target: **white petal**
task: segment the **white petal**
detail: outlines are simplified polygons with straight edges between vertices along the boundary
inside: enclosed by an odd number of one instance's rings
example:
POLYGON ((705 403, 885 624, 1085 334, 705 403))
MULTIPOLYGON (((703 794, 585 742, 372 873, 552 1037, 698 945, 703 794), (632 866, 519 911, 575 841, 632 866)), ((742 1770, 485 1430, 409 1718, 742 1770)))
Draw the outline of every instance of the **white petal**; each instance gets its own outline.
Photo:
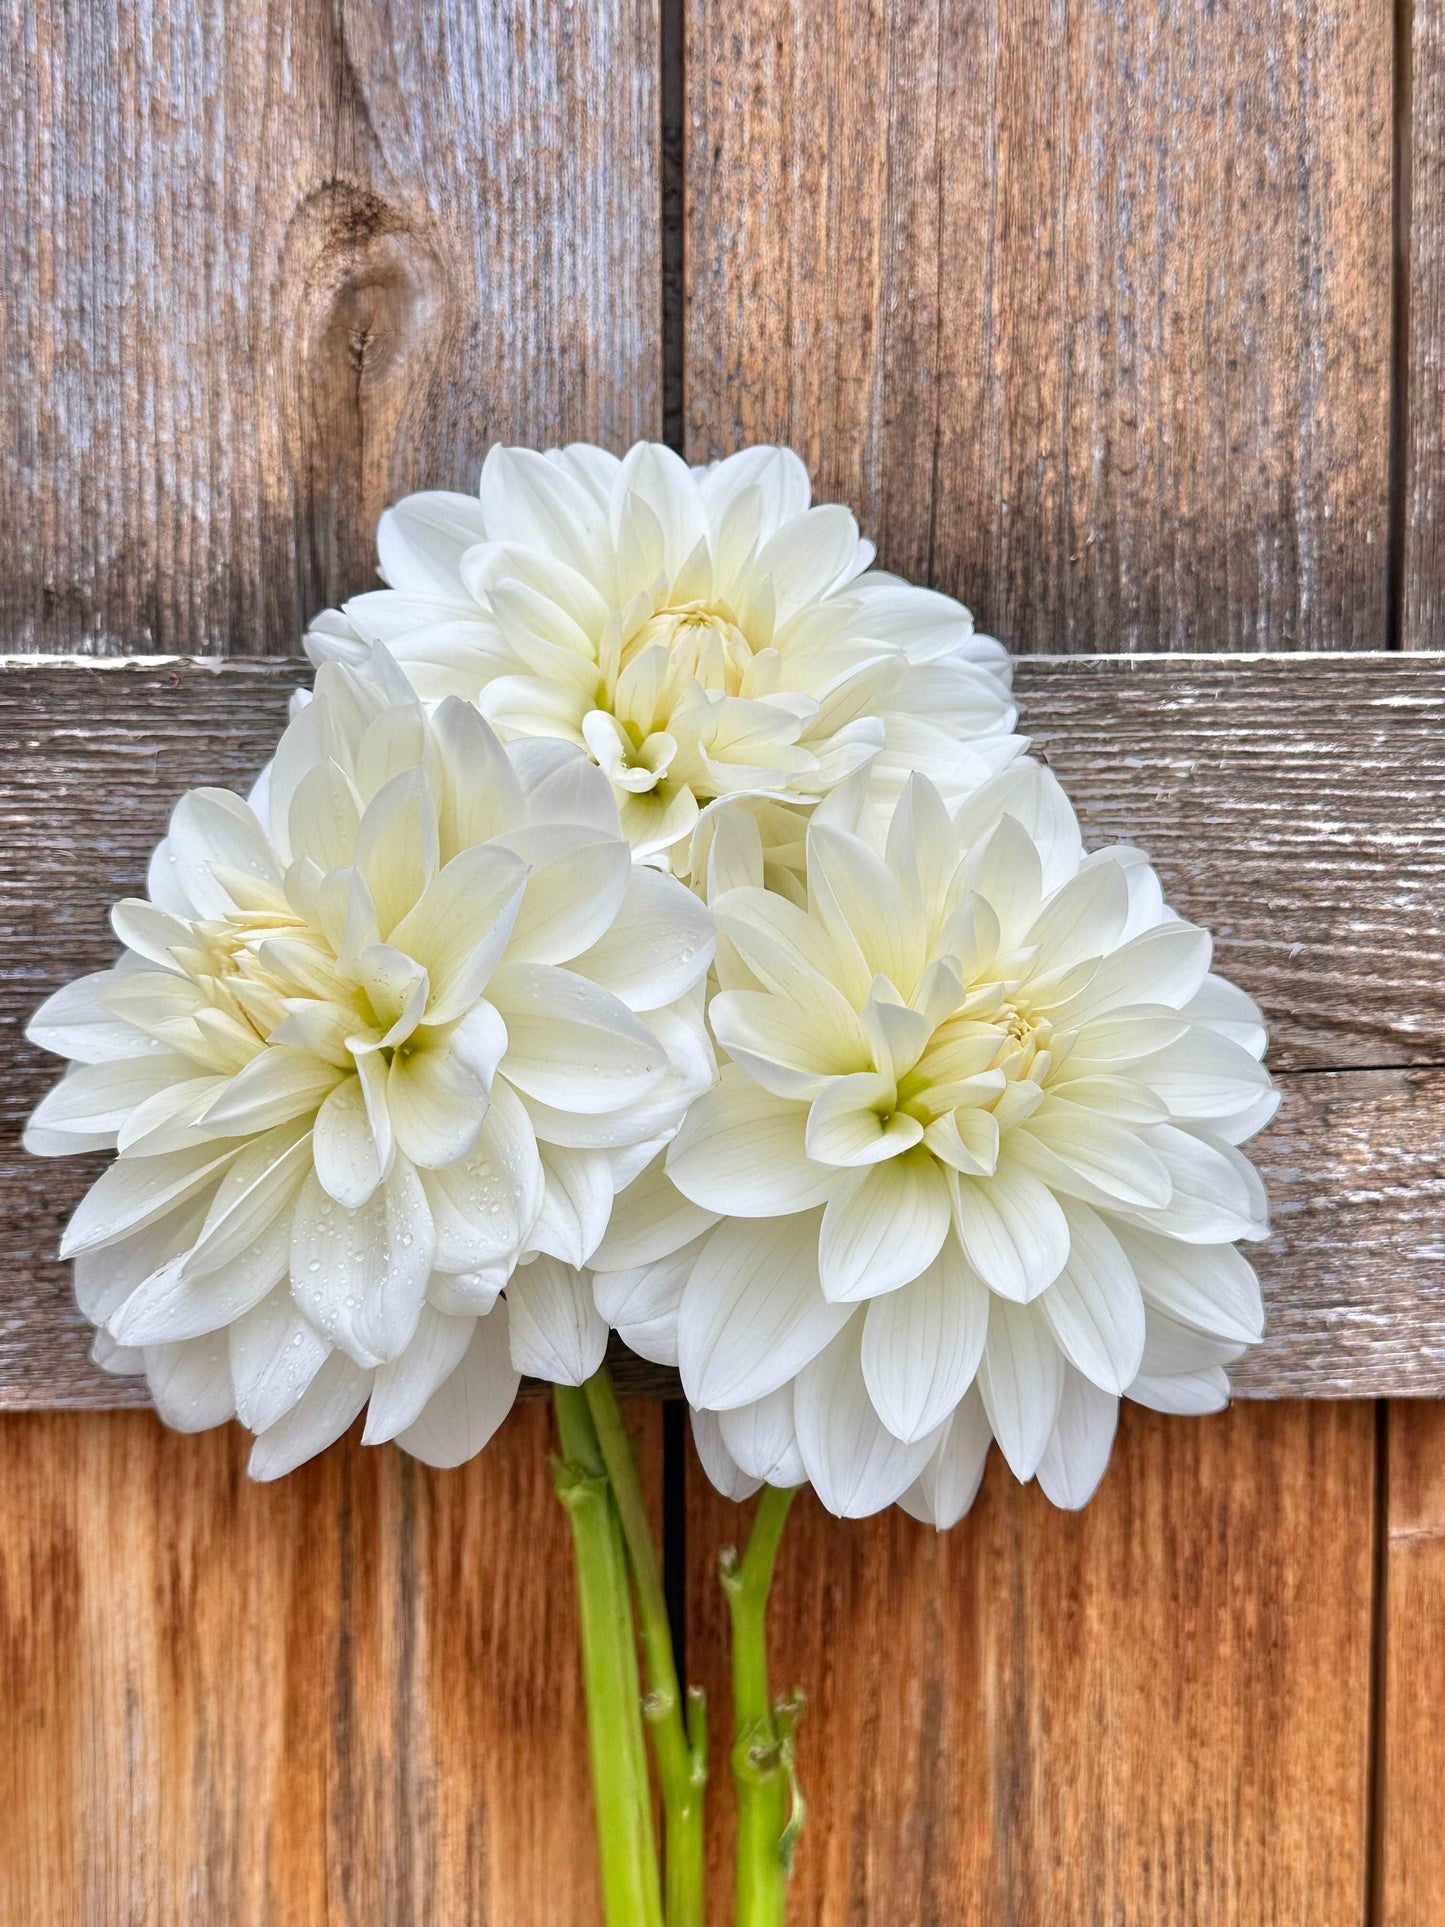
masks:
POLYGON ((416 1421, 431 1395, 460 1363, 471 1341, 475 1321, 472 1317, 447 1315, 423 1304, 415 1332, 402 1354, 375 1372, 368 1406, 363 1444, 388 1442, 416 1421))
POLYGON ((926 933, 918 905, 908 903, 896 878, 862 840, 814 821, 807 834, 809 892, 816 912, 837 942, 852 938, 871 978, 881 973, 908 997, 924 965, 926 933))
POLYGON ((871 1071, 829 1080, 812 1103, 808 1113, 805 1142, 809 1157, 837 1166, 872 1164, 894 1156, 920 1142, 925 1132, 921 1122, 907 1113, 895 1110, 896 1088, 893 1078, 871 1071))
POLYGON ((406 1451, 435 1467, 454 1467, 475 1456, 488 1442, 514 1403, 520 1378, 511 1361, 508 1343, 508 1311, 504 1300, 488 1316, 478 1319, 469 1348, 460 1365, 442 1382, 415 1423, 396 1438, 406 1451))
POLYGON ((702 1249, 703 1239, 698 1238, 671 1254, 632 1269, 593 1273, 593 1292, 599 1313, 629 1348, 650 1361, 675 1368, 678 1363, 678 1321, 682 1295, 693 1266, 702 1249))
POLYGON ((643 865, 632 866, 623 902, 608 930, 573 960, 573 968, 611 992, 632 1010, 651 1010, 676 1001, 704 976, 714 951, 713 923, 704 904, 678 880, 643 865))
POLYGON ((1060 1204, 1043 1183, 1007 1161, 987 1179, 958 1178, 954 1198, 954 1212, 959 1236, 970 1264, 992 1291, 1024 1304, 1044 1290, 1061 1271, 1068 1255, 1068 1227, 1060 1204))
POLYGON ((473 1150, 465 1160, 441 1170, 425 1172, 423 1178, 436 1232, 436 1266, 440 1271, 466 1273, 485 1269, 505 1261, 509 1268, 529 1234, 542 1203, 544 1174, 534 1133, 526 1109, 502 1077, 493 1086, 491 1104, 473 1150))
POLYGON ((725 1221, 708 1234, 684 1291, 679 1314, 679 1370, 690 1402, 721 1410, 749 1403, 780 1387, 823 1349, 851 1314, 849 1307, 831 1305, 822 1295, 817 1273, 818 1212, 805 1212, 777 1220, 725 1221))
POLYGON ((565 964, 605 936, 621 910, 632 875, 631 853, 625 841, 585 826, 553 823, 529 826, 508 834, 505 845, 530 868, 524 897, 508 949, 509 961, 565 964))
POLYGON ((487 526, 481 502, 475 496, 445 491, 424 491, 407 496, 383 513, 377 529, 378 556, 383 577, 394 590, 445 600, 459 600, 464 596, 458 572, 463 553, 485 537, 487 526))
POLYGON ((1129 893, 1124 871, 1117 861, 1103 860, 1087 866, 1050 896, 1024 940, 1037 951, 1032 967, 1035 976, 1062 969, 1081 960, 1106 956, 1119 940, 1129 913, 1129 893))
POLYGON ((1070 1234, 1070 1255, 1062 1273, 1037 1302, 1061 1350, 1074 1368, 1102 1390, 1118 1397, 1139 1371, 1145 1337, 1144 1304, 1136 1278, 1121 1243, 1103 1219, 1086 1205, 1071 1202, 1065 1208, 1070 1234))
POLYGON ((234 870, 257 877, 279 887, 280 871, 266 834, 246 804, 228 790, 199 788, 183 797, 173 812, 167 834, 168 853, 174 858, 177 874, 196 911, 204 917, 224 916, 234 908, 231 893, 217 877, 216 871, 234 870))
POLYGON ((203 1127, 216 1137, 251 1135, 313 1113, 343 1076, 336 1066, 292 1046, 281 1044, 263 1047, 226 1085, 202 1118, 203 1127))
POLYGON ((808 1478, 796 1436, 793 1386, 789 1383, 761 1400, 717 1415, 721 1434, 732 1458, 743 1472, 770 1485, 786 1488, 802 1485, 808 1478))
POLYGON ((264 1432, 295 1405, 328 1357, 330 1348, 299 1311, 285 1282, 228 1329, 228 1351, 238 1419, 254 1432, 264 1432))
POLYGON ((1264 1333, 1264 1312, 1257 1276, 1245 1256, 1231 1245, 1187 1244, 1130 1226, 1119 1226, 1118 1234, 1146 1300, 1174 1319, 1219 1337, 1248 1344, 1259 1342, 1264 1333))
POLYGON ((825 1208, 820 1238, 819 1269, 823 1291, 835 1303, 873 1298, 909 1283, 934 1262, 949 1232, 951 1217, 949 1185, 929 1153, 916 1151, 844 1175, 825 1208))
POLYGON ((512 1362, 520 1373, 555 1383, 578 1386, 599 1369, 606 1351, 607 1328, 594 1303, 590 1280, 586 1274, 549 1256, 541 1256, 514 1273, 507 1287, 512 1362))
POLYGON ((1054 1429, 1036 1471, 1039 1484, 1054 1505, 1066 1510, 1080 1510, 1092 1497, 1108 1464, 1117 1423, 1118 1399, 1067 1367, 1054 1429))
POLYGON ((342 1080, 324 1101, 317 1114, 312 1136, 315 1171, 324 1190, 337 1202, 350 1208, 358 1208, 369 1200, 383 1176, 383 1162, 372 1127, 361 1079, 355 1075, 342 1080))
POLYGON ((935 1430, 961 1401, 975 1377, 988 1329, 989 1293, 968 1266, 955 1240, 949 1237, 932 1265, 911 1283, 871 1302, 867 1308, 861 1354, 863 1375, 876 1412, 885 1426, 898 1438, 912 1442, 935 1430))
POLYGON ((809 1159, 804 1143, 808 1111, 803 1103, 774 1096, 731 1065, 724 1067, 717 1085, 694 1103, 667 1154, 667 1173, 679 1191, 699 1207, 727 1215, 758 1217, 789 1214, 821 1204, 839 1182, 839 1172, 809 1159))
POLYGON ((463 1015, 482 993, 513 935, 528 886, 526 863, 516 853, 493 844, 461 850, 431 879, 422 895, 391 932, 390 944, 426 968, 431 986, 425 1021, 442 1025, 463 1015))
POLYGON ((950 1529, 970 1510, 980 1488, 993 1435, 976 1384, 966 1395, 950 1419, 928 1465, 898 1502, 911 1516, 940 1530, 950 1529))
POLYGON ((988 1337, 977 1381, 993 1433, 1015 1476, 1022 1482, 1033 1477, 1053 1431, 1063 1387, 1065 1363, 1038 1309, 997 1297, 991 1301, 988 1337))
POLYGON ((192 1149, 149 1157, 121 1157, 107 1167, 82 1200, 65 1229, 59 1249, 62 1260, 108 1246, 164 1216, 206 1187, 213 1185, 237 1155, 239 1147, 233 1144, 203 1144, 192 1149))
POLYGON ((379 936, 386 940, 416 904, 436 870, 440 856, 436 813, 423 771, 415 767, 389 780, 369 803, 359 825, 356 842, 356 864, 359 875, 364 878, 375 909, 379 936))
POLYGON ((1120 1206, 1153 1209, 1167 1206, 1173 1188, 1167 1169, 1136 1128, 1054 1096, 1030 1118, 1011 1144, 1012 1155, 1056 1190, 1108 1208, 1120 1206))
POLYGON ((651 1032, 616 998, 584 977, 545 964, 506 964, 496 972, 488 991, 507 1025, 509 1045, 504 1064, 506 1077, 521 1091, 559 1109, 591 1116, 621 1109, 651 1089, 667 1071, 667 1057, 651 1032))
POLYGON ((313 1174, 307 1181, 296 1204, 292 1237, 291 1274, 296 1301, 318 1330, 362 1366, 374 1366, 397 1356, 415 1331, 435 1253, 436 1236, 426 1195, 416 1171, 406 1159, 398 1158, 386 1180, 364 1207, 352 1212, 328 1197, 313 1174))
POLYGON ((548 1145, 541 1147, 545 1184, 541 1212, 528 1237, 529 1248, 552 1256, 570 1267, 587 1264, 606 1228, 614 1197, 610 1161, 606 1152, 580 1150, 548 1145))
POLYGON ((144 1057, 129 1056, 103 1063, 83 1064, 72 1067, 32 1112, 26 1128, 27 1134, 43 1130, 111 1144, 138 1106, 184 1079, 194 1079, 194 1067, 174 1053, 156 1051, 144 1057))
POLYGON ((510 743, 507 752, 521 783, 530 820, 535 823, 552 822, 587 825, 614 837, 622 835, 617 804, 610 782, 584 752, 570 743, 544 737, 510 743))
POLYGON ((109 970, 84 976, 56 991, 43 1003, 24 1029, 26 1038, 38 1047, 85 1064, 150 1054, 150 1041, 106 1008, 102 995, 115 982, 116 972, 109 970))
POLYGON ((527 801, 513 762, 488 724, 472 704, 452 697, 441 703, 432 719, 433 734, 442 753, 443 781, 438 806, 440 854, 448 860, 472 846, 482 845, 529 820, 527 801))
POLYGON ((1141 1375, 1130 1386, 1127 1394, 1130 1399, 1151 1409, 1176 1416, 1204 1416, 1223 1410, 1229 1401, 1229 1384, 1225 1371, 1216 1365, 1194 1373, 1163 1377, 1141 1375))
POLYGON ((1246 1346, 1241 1342, 1211 1335, 1179 1322, 1151 1304, 1146 1304, 1146 1335, 1139 1375, 1146 1378, 1160 1378, 1191 1374, 1217 1365, 1230 1366, 1245 1352, 1246 1346))
POLYGON ((1269 1075, 1246 1048, 1197 1024, 1181 1039, 1133 1067, 1135 1075, 1144 1080, 1167 1105, 1173 1116, 1183 1119, 1228 1118, 1256 1103, 1270 1085, 1269 1075))
POLYGON ((169 1262, 190 1249, 206 1216, 207 1200, 192 1198, 117 1242, 77 1256, 73 1265, 74 1287, 80 1309, 93 1323, 102 1324, 140 1284, 169 1262))
POLYGON ((277 1235, 263 1239, 259 1260, 241 1259, 200 1277, 186 1276, 184 1257, 175 1258, 139 1285, 112 1314, 107 1325, 116 1342, 132 1348, 170 1344, 218 1331, 249 1311, 286 1275, 289 1226, 282 1220, 277 1235))
POLYGON ((862 1319, 855 1317, 799 1375, 795 1389, 795 1416, 798 1444, 806 1470, 822 1504, 838 1517, 865 1517, 896 1501, 919 1476, 939 1443, 939 1431, 907 1444, 897 1439, 880 1422, 869 1398, 861 1368, 862 1319))
POLYGON ((718 1415, 708 1410, 692 1408, 690 1413, 692 1434, 699 1459, 712 1485, 725 1497, 737 1502, 744 1501, 759 1490, 763 1480, 750 1477, 741 1470, 733 1459, 722 1437, 718 1415))
POLYGON ((285 1224, 310 1167, 310 1141, 293 1126, 282 1126, 248 1143, 226 1172, 214 1197, 201 1232, 187 1260, 187 1272, 194 1277, 246 1260, 254 1243, 267 1237, 274 1225, 285 1224))
POLYGON ((1168 1169, 1173 1189, 1169 1205, 1157 1210, 1129 1212, 1130 1217, 1149 1228, 1190 1243, 1208 1244, 1260 1239, 1268 1233, 1267 1201, 1257 1172, 1236 1149, 1200 1131, 1189 1132, 1173 1126, 1157 1126, 1144 1133, 1150 1147, 1168 1169))
POLYGON ((427 1303, 434 1309, 452 1317, 481 1317, 491 1312, 510 1277, 513 1266, 508 1262, 477 1271, 461 1273, 433 1272, 428 1284, 427 1303))
POLYGON ((224 1423, 235 1411, 228 1361, 227 1341, 223 1334, 213 1333, 178 1343, 144 1347, 146 1379, 158 1412, 167 1425, 182 1432, 196 1432, 224 1423))
POLYGON ((445 1038, 433 1044, 420 1044, 396 1051, 387 1075, 386 1102, 399 1150, 421 1168, 432 1169, 453 1165, 467 1156, 476 1142, 488 1105, 487 1089, 463 1055, 445 1038))
POLYGON ((591 1259, 596 1270, 624 1270, 648 1264, 690 1242, 716 1221, 716 1214, 691 1202, 677 1188, 659 1157, 616 1198, 606 1232, 591 1259))
POLYGON ((1139 1005, 1157 1005, 1179 1010, 1196 995, 1209 969, 1213 946, 1208 933, 1177 920, 1140 933, 1105 958, 1087 985, 1050 1012, 1055 1021, 1071 1028, 1091 1019, 1139 1005))
POLYGON ((333 1351, 292 1408, 257 1437, 248 1465, 249 1476, 258 1481, 270 1481, 293 1470, 339 1439, 348 1429, 366 1401, 373 1373, 360 1367, 342 1353, 333 1351))

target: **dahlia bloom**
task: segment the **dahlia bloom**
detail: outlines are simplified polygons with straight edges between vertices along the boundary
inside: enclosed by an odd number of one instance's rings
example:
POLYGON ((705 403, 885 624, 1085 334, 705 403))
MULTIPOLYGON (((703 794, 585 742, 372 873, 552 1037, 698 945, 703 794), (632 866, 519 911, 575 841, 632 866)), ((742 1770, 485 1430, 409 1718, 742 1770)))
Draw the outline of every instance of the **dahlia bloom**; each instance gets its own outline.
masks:
POLYGON ((1264 1187, 1238 1148, 1274 1111, 1258 1008, 1210 970, 1210 936, 1170 913, 1147 860, 1127 846, 1084 856, 1077 821, 1056 781, 1035 762, 1019 762, 951 811, 929 780, 913 778, 879 838, 856 783, 838 792, 811 818, 802 905, 761 888, 761 841, 747 816, 720 814, 708 866, 719 948, 711 1027, 729 1062, 672 1142, 623 1196, 593 1261, 598 1309, 639 1352, 679 1366, 705 1464, 724 1491, 810 1480, 833 1512, 861 1516, 895 1501, 944 1526, 970 1505, 993 1439, 1020 1480, 1037 1476, 1054 1503, 1073 1508, 1089 1498, 1108 1460, 1121 1395, 1173 1413, 1215 1410, 1228 1396, 1224 1367, 1263 1332, 1258 1281, 1234 1244, 1267 1234, 1264 1187))
POLYGON ((789 449, 754 446, 711 466, 691 468, 665 447, 639 443, 623 459, 581 443, 548 453, 494 446, 483 467, 478 497, 438 492, 409 496, 381 518, 377 547, 387 588, 359 596, 317 621, 306 645, 314 660, 358 660, 382 642, 426 701, 453 695, 476 702, 506 740, 554 736, 584 748, 613 785, 623 831, 638 855, 686 876, 698 813, 716 798, 751 794, 804 809, 870 761, 877 791, 892 800, 910 770, 923 770, 952 796, 972 788, 1018 753, 1007 664, 999 643, 975 635, 968 611, 950 598, 870 568, 874 551, 844 506, 813 506, 805 467, 789 449))
POLYGON ((182 798, 149 870, 149 898, 116 906, 122 961, 55 994, 32 1021, 31 1039, 73 1061, 30 1120, 27 1148, 45 1155, 107 1147, 119 1153, 76 1210, 62 1240, 103 1364, 145 1374, 163 1417, 186 1430, 238 1417, 257 1434, 252 1473, 275 1477, 337 1438, 369 1401, 366 1440, 394 1439, 432 1464, 454 1464, 479 1450, 511 1405, 521 1371, 577 1383, 599 1364, 607 1333, 576 1276, 606 1226, 614 1194, 653 1154, 715 1072, 700 1005, 713 939, 705 907, 674 879, 633 866, 608 785, 580 752, 556 741, 503 746, 473 707, 451 698, 429 715, 381 652, 366 677, 326 664, 251 800, 206 788, 182 798))

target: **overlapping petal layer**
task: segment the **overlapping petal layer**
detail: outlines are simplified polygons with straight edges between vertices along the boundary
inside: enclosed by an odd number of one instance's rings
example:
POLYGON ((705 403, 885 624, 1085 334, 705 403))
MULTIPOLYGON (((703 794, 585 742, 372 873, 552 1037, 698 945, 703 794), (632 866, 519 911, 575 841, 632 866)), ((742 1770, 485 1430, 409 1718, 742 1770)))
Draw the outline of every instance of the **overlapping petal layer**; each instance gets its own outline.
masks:
POLYGON ((121 963, 58 992, 35 1017, 29 1036, 72 1062, 31 1120, 26 1144, 42 1155, 111 1147, 119 1153, 76 1210, 62 1241, 104 1364, 145 1373, 163 1417, 191 1430, 237 1415, 258 1435, 251 1469, 273 1477, 330 1443, 367 1406, 366 1439, 395 1439, 431 1463, 455 1463, 479 1449, 511 1404, 520 1371, 579 1381, 595 1368, 605 1330, 577 1272, 607 1229, 614 1195, 653 1155, 715 1073, 701 1008, 713 926, 698 898, 673 879, 633 867, 610 786, 580 749, 552 740, 503 745, 474 707, 453 696, 428 710, 380 650, 363 673, 325 663, 250 802, 216 789, 183 797, 149 871, 149 897, 116 907, 121 963))
POLYGON ((598 1308, 640 1352, 679 1365, 706 1459, 726 1489, 804 1473, 835 1512, 868 1513, 895 1501, 948 1525, 970 1504, 992 1439, 1020 1479, 1037 1477, 1056 1504, 1082 1505, 1106 1466, 1121 1395, 1169 1411, 1212 1411, 1227 1398, 1225 1367, 1262 1333, 1259 1286, 1236 1244, 1266 1235, 1264 1188, 1239 1148, 1274 1111, 1259 1010, 1211 970, 1210 937, 1171 914, 1146 859, 1126 846, 1085 855, 1074 813, 1047 770, 1023 760, 951 806, 927 777, 912 777, 886 820, 857 778, 813 813, 792 896, 764 888, 767 852, 752 816, 725 810, 717 816, 709 867, 719 944, 711 1026, 729 1061, 667 1149, 622 1197, 593 1260, 598 1308))
POLYGON ((410 496, 384 515, 377 540, 386 588, 357 597, 318 620, 307 642, 314 659, 358 660, 382 642, 426 701, 454 695, 478 704, 506 739, 556 737, 582 747, 609 779, 626 836, 638 854, 687 875, 698 814, 718 797, 749 796, 781 804, 764 820, 783 844, 800 838, 808 806, 869 763, 875 796, 891 803, 909 772, 925 770, 949 796, 964 794, 1018 753, 1007 661, 997 642, 975 635, 969 613, 950 598, 870 568, 874 553, 845 507, 813 504, 806 470, 791 450, 758 446, 698 469, 658 444, 638 444, 622 459, 585 444, 547 452, 493 447, 476 497, 439 493, 410 496))

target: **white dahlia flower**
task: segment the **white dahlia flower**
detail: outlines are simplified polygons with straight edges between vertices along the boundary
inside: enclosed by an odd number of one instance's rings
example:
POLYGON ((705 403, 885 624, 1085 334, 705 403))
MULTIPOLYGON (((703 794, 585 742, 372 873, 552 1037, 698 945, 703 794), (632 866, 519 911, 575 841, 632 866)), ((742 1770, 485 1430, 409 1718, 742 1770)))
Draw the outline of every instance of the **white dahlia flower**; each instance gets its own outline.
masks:
POLYGON ((851 785, 816 812, 807 833, 805 905, 759 888, 760 840, 746 815, 721 812, 709 862, 719 940, 712 1029, 730 1061, 669 1146, 623 1195, 593 1261, 598 1309, 638 1352, 679 1366, 705 1464, 724 1491, 810 1480, 831 1511, 861 1516, 899 1499, 917 1515, 948 1526, 971 1504, 993 1438, 1020 1480, 1037 1476, 1053 1502, 1073 1508, 1089 1498, 1108 1460, 1121 1395, 1172 1413, 1213 1411, 1227 1400, 1226 1366, 1263 1332, 1258 1281, 1234 1243, 1266 1235, 1264 1187, 1238 1149, 1274 1112, 1261 1015, 1248 997, 1210 972, 1211 938, 1169 912, 1147 860, 1127 846, 1084 856, 1077 821, 1056 781, 1037 764, 1020 761, 951 813, 927 779, 909 783, 879 843, 851 785))
POLYGON ((112 921, 127 951, 118 965, 57 992, 32 1021, 29 1037, 73 1062, 31 1118, 26 1145, 42 1155, 112 1147, 119 1153, 76 1210, 62 1241, 103 1364, 145 1374, 163 1417, 186 1430, 238 1417, 258 1435, 250 1467, 259 1478, 284 1472, 341 1435, 368 1400, 367 1441, 393 1439, 432 1464, 454 1464, 479 1450, 511 1405, 520 1372, 580 1381, 599 1363, 607 1332, 575 1274, 605 1229, 615 1192, 653 1155, 715 1072, 700 1008, 713 937, 706 908, 676 880, 633 865, 607 784, 579 752, 557 741, 504 748, 474 708, 451 699, 429 715, 382 655, 378 682, 327 664, 249 804, 225 790, 196 790, 181 800, 149 872, 149 900, 120 903, 112 921))
POLYGON ((377 542, 386 589, 362 595, 319 619, 307 641, 313 659, 357 660, 379 640, 427 701, 453 694, 476 702, 505 738, 557 737, 585 748, 612 783, 625 833, 638 855, 687 875, 698 811, 716 798, 745 794, 810 805, 872 759, 877 789, 892 800, 910 770, 924 770, 951 796, 974 786, 1018 753, 1007 663, 999 643, 976 635, 968 611, 950 598, 869 568, 875 553, 844 506, 811 506, 807 471, 791 450, 756 446, 710 466, 692 468, 663 446, 639 443, 622 459, 585 444, 546 453, 494 446, 484 463, 478 497, 432 492, 409 497, 382 516, 377 542))

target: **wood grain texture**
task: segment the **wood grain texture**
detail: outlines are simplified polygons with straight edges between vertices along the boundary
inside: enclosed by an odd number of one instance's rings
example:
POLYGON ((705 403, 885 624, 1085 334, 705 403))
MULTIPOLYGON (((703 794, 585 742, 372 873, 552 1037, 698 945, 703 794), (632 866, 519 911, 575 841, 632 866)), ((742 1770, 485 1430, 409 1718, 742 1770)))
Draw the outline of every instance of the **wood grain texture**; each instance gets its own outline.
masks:
POLYGON ((1384 1668, 1379 1756, 1381 1832, 1375 1916, 1381 1927, 1434 1927, 1445 1914, 1445 1828, 1441 1827, 1442 1789, 1445 1785, 1445 1688, 1440 1665, 1445 1598, 1445 1405, 1396 1402, 1389 1406, 1382 1612, 1384 1668))
MULTIPOLYGON (((807 1494, 796 1504, 781 1553, 771 1615, 772 1683, 780 1691, 801 1683, 809 1697, 799 1732, 799 1768, 809 1805, 792 1903, 799 1923, 944 1927, 969 1920, 1018 1927, 1311 1922, 1311 1927, 1359 1927, 1364 1918, 1369 1740, 1373 1414, 1367 1407, 1284 1404, 1187 1422, 1128 1411, 1103 1488, 1082 1515, 1058 1514, 1034 1487, 1019 1488, 995 1454, 973 1514, 941 1536, 895 1511, 862 1523, 832 1521, 807 1494)), ((716 1497, 694 1467, 689 1516, 689 1667, 719 1703, 726 1690, 726 1624, 713 1564, 717 1545, 746 1531, 739 1509, 716 1497)), ((723 1802, 715 1802, 709 1840, 716 1907, 725 1918, 729 1840, 723 1802)), ((715 1736, 714 1776, 725 1773, 725 1732, 715 1736)))
MULTIPOLYGON (((1038 743, 1079 803, 1091 839, 1137 839, 1157 857, 1174 902, 1217 930, 1219 964, 1262 998, 1271 1019, 1277 1064, 1406 1066, 1339 1075, 1289 1074, 1283 1114, 1259 1146, 1275 1206, 1276 1237, 1260 1258, 1270 1302, 1271 1336, 1239 1376, 1252 1395, 1445 1393, 1445 1250, 1437 1231, 1445 1201, 1445 1068, 1445 1005, 1445 669, 1435 658, 1031 661, 1019 664, 1020 695, 1038 743)), ((136 889, 176 795, 196 781, 248 784, 280 732, 288 693, 307 673, 300 663, 38 665, 10 660, 0 673, 0 1027, 11 1053, 0 1104, 0 1213, 8 1244, 0 1306, 0 1404, 126 1403, 137 1389, 93 1370, 65 1271, 53 1259, 61 1226, 99 1161, 36 1162, 18 1151, 18 1130, 57 1068, 15 1034, 48 990, 115 955, 105 916, 113 899, 136 889)), ((671 1385, 640 1367, 634 1385, 671 1385)))
POLYGON ((371 583, 376 516, 409 488, 470 486, 491 439, 631 441, 659 425, 656 16, 648 0, 605 0, 581 9, 553 0, 518 9, 498 0, 344 7, 327 0, 208 0, 184 9, 156 0, 117 10, 73 0, 6 0, 8 71, 0 129, 0 229, 7 251, 0 310, 7 351, 0 386, 0 628, 33 649, 289 651, 316 608, 371 583))
POLYGON ((1256 6, 1109 5, 1106 0, 870 0, 687 0, 689 97, 687 399, 693 457, 720 455, 744 438, 782 438, 800 447, 825 492, 857 507, 889 565, 962 595, 986 627, 1022 651, 1381 647, 1384 640, 1389 433, 1392 11, 1386 0, 1267 0, 1256 6))
MULTIPOLYGON (((599 1915, 568 1528, 550 1487, 551 1414, 539 1405, 515 1413, 488 1451, 456 1472, 434 1473, 392 1448, 362 1450, 355 1436, 273 1487, 248 1483, 237 1428, 184 1438, 142 1413, 3 1420, 0 1495, 0 1918, 32 1927, 190 1927, 194 1923, 465 1922, 494 1927, 595 1927, 599 1915)), ((641 1412, 644 1479, 655 1502, 660 1482, 660 1414, 641 1412)))
POLYGON ((1405 341, 1404 394, 1398 399, 1404 429, 1398 540, 1401 544, 1400 641, 1406 649, 1432 649, 1445 645, 1445 4, 1440 0, 1414 0, 1405 14, 1410 41, 1400 49, 1408 74, 1404 163, 1408 190, 1399 271, 1407 278, 1402 317, 1405 341))

